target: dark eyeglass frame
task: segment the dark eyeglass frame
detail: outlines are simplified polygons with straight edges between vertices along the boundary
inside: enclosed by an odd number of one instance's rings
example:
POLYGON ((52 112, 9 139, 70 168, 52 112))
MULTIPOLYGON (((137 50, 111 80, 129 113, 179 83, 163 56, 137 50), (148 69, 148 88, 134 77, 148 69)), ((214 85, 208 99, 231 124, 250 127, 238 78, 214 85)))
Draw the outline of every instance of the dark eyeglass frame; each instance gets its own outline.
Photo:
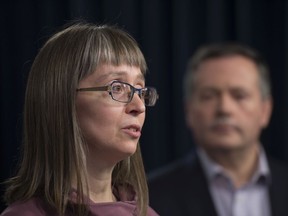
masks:
POLYGON ((130 84, 128 83, 116 80, 106 86, 93 87, 81 88, 76 89, 76 91, 107 91, 113 100, 123 103, 127 103, 131 102, 134 96, 135 91, 143 101, 146 107, 147 106, 154 106, 159 98, 159 96, 156 89, 152 87, 136 88, 130 84), (127 101, 126 100, 124 101, 116 99, 115 98, 113 95, 112 87, 116 84, 115 83, 123 84, 129 86, 131 91, 131 92, 127 101), (147 95, 153 98, 150 100, 149 98, 150 103, 146 103, 145 96, 146 95, 142 95, 143 91, 151 92, 152 93, 152 97, 151 95, 147 95))

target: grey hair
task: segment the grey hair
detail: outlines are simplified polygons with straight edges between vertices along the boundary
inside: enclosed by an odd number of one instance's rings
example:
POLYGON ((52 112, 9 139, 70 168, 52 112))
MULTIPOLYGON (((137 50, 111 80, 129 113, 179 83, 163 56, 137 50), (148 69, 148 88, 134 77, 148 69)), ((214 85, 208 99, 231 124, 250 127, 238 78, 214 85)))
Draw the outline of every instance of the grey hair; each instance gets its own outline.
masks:
POLYGON ((189 59, 184 77, 183 83, 184 91, 184 100, 188 100, 193 93, 195 85, 195 75, 200 65, 207 60, 212 59, 223 57, 238 55, 242 56, 250 60, 255 63, 259 75, 260 83, 259 87, 261 94, 263 98, 267 98, 271 96, 271 92, 272 90, 268 66, 260 54, 255 50, 245 45, 240 44, 236 43, 224 43, 222 44, 217 44, 207 45, 199 48, 191 58, 189 59))

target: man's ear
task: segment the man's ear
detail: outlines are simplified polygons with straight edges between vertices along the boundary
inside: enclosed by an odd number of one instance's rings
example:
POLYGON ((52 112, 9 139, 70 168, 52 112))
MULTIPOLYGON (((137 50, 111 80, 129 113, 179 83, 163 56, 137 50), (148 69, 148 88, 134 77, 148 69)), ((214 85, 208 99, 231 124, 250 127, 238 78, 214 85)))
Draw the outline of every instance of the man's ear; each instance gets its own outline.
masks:
POLYGON ((263 128, 267 127, 267 126, 269 123, 271 116, 273 108, 273 100, 271 96, 267 97, 269 98, 264 99, 262 103, 263 103, 262 114, 262 118, 261 123, 263 128))
POLYGON ((184 109, 185 115, 186 125, 190 128, 192 128, 193 124, 193 118, 192 111, 193 107, 192 106, 192 102, 191 100, 187 100, 184 104, 184 109))

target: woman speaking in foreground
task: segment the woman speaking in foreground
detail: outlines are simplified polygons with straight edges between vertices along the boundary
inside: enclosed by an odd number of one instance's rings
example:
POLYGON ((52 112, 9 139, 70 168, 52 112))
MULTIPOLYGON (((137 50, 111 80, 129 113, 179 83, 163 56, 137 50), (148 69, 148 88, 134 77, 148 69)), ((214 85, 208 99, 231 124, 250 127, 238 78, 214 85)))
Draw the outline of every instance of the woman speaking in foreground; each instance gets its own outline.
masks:
POLYGON ((148 192, 145 174, 140 150, 139 141, 145 117, 146 106, 154 106, 158 98, 157 92, 154 88, 145 86, 146 61, 135 40, 126 32, 116 27, 110 26, 98 26, 86 23, 78 23, 70 26, 52 36, 41 49, 34 62, 30 71, 26 90, 24 120, 24 138, 23 155, 17 175, 8 180, 5 197, 8 206, 1 216, 56 215, 62 216, 71 215, 111 215, 124 216, 133 215, 150 216, 159 215, 148 206, 148 192))

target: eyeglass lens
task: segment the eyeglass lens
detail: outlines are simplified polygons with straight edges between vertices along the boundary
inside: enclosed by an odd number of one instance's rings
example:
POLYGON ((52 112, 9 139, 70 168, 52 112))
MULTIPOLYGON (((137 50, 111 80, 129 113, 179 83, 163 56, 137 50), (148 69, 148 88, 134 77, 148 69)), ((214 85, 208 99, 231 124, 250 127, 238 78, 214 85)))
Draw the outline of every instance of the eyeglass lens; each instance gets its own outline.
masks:
POLYGON ((118 101, 127 103, 131 101, 133 97, 135 92, 138 93, 138 94, 145 104, 147 106, 151 106, 155 105, 157 98, 157 93, 155 89, 147 87, 148 88, 138 89, 133 87, 132 85, 124 83, 118 82, 114 82, 111 86, 111 95, 113 99, 118 101))

